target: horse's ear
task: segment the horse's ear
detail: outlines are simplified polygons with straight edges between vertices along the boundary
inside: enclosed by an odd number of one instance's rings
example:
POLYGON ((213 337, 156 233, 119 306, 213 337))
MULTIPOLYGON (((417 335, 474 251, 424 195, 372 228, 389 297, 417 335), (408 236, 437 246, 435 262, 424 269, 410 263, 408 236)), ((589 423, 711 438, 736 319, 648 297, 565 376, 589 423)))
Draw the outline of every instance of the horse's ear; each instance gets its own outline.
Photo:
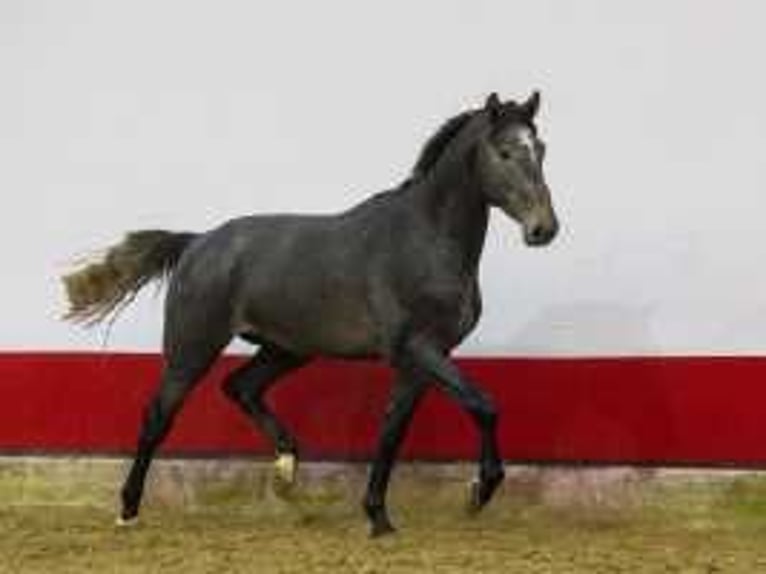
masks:
POLYGON ((540 104, 540 95, 539 91, 535 90, 524 103, 519 106, 522 115, 527 121, 531 122, 537 114, 540 104))
POLYGON ((490 116, 493 120, 497 119, 500 115, 502 111, 502 103, 499 98, 496 92, 492 92, 487 98, 485 104, 484 109, 489 112, 490 116))

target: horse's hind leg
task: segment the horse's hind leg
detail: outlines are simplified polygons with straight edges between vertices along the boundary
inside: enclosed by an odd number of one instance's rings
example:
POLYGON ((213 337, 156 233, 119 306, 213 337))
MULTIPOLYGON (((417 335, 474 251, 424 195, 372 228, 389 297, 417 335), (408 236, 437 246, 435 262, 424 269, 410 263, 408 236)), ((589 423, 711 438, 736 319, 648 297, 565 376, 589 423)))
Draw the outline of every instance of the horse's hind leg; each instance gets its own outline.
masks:
POLYGON ((263 401, 264 394, 284 375, 304 365, 309 359, 294 354, 273 345, 264 344, 253 358, 230 374, 223 385, 225 394, 242 409, 247 416, 268 436, 274 445, 277 453, 276 466, 279 478, 285 483, 290 484, 294 481, 297 461, 297 444, 295 440, 271 410, 263 401))
POLYGON ((136 455, 121 492, 122 508, 118 523, 122 525, 131 523, 137 517, 147 474, 155 451, 169 431, 175 418, 189 392, 204 375, 212 364, 225 343, 217 345, 209 345, 205 352, 187 353, 189 360, 182 360, 178 354, 166 358, 166 366, 163 372, 158 390, 146 408, 142 427, 139 435, 136 455))

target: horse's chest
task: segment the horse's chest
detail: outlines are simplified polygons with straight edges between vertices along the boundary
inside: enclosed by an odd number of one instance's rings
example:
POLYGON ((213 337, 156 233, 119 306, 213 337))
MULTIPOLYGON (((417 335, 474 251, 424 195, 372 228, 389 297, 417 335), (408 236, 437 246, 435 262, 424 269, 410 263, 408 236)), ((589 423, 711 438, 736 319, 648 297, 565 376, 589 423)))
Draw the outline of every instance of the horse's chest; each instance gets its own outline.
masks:
POLYGON ((439 289, 435 287, 423 292, 412 310, 417 319, 413 322, 419 325, 422 329, 431 333, 450 346, 457 344, 465 338, 475 326, 481 313, 481 301, 477 283, 472 279, 464 284, 454 283, 448 288, 439 289))

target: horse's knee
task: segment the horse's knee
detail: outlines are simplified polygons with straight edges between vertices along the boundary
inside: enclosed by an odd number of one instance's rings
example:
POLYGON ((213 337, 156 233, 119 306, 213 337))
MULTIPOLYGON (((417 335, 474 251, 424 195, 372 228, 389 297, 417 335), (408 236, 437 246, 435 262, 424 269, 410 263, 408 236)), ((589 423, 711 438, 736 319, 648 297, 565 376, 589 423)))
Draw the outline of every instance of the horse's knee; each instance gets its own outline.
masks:
POLYGON ((487 423, 488 424, 494 427, 496 425, 498 417, 498 411, 494 404, 488 402, 484 410, 482 415, 487 423))
POLYGON ((480 425, 487 427, 495 427, 498 417, 498 410, 491 400, 482 395, 477 395, 468 405, 468 409, 480 425))

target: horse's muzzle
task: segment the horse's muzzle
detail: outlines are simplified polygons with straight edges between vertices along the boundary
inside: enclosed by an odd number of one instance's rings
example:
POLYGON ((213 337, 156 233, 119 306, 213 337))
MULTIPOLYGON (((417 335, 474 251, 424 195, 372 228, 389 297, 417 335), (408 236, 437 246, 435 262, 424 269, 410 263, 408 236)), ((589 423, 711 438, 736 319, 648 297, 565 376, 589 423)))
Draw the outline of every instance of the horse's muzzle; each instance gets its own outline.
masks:
POLYGON ((548 245, 554 239, 557 234, 559 229, 559 225, 556 219, 552 218, 549 222, 536 222, 530 225, 524 227, 524 242, 529 246, 538 247, 548 245))

